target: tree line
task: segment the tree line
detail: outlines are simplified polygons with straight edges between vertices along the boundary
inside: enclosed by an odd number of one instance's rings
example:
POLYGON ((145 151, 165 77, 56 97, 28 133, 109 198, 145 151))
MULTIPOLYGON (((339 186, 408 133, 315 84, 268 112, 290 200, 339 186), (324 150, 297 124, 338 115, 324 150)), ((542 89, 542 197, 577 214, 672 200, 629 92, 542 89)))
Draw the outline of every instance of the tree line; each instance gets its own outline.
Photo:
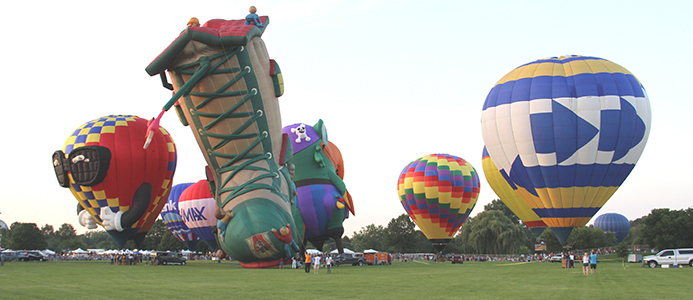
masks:
MULTIPOLYGON (((557 253, 566 250, 548 227, 537 240, 531 232, 501 200, 496 199, 484 206, 484 210, 475 216, 468 218, 442 253, 489 254, 534 254, 535 243, 544 242, 547 247, 546 253, 557 253)), ((631 228, 628 235, 620 244, 616 244, 616 238, 614 234, 592 226, 574 228, 567 240, 566 245, 573 249, 590 249, 612 247, 623 255, 627 254, 628 245, 647 245, 651 248, 659 249, 689 247, 693 247, 693 207, 683 210, 653 209, 649 215, 631 221, 631 228)), ((391 220, 385 228, 381 225, 371 224, 354 233, 350 240, 354 250, 375 249, 381 251, 410 253, 433 252, 433 249, 423 233, 415 228, 414 223, 404 214, 391 220)))
MULTIPOLYGON (((58 230, 54 230, 53 226, 47 224, 40 228, 34 223, 25 223, 15 222, 7 229, 2 229, 0 244, 3 248, 18 250, 42 250, 49 249, 59 253, 67 253, 78 248, 85 249, 120 249, 108 233, 102 230, 89 231, 78 236, 72 225, 67 223, 61 225, 58 230)), ((178 251, 188 248, 174 236, 161 219, 157 219, 145 238, 141 246, 141 250, 178 251)), ((204 243, 199 243, 194 250, 201 252, 210 252, 209 247, 204 243)), ((139 249, 131 239, 125 244, 124 249, 139 249)))
MULTIPOLYGON (((647 245, 651 248, 659 249, 693 247, 693 207, 684 210, 654 209, 648 215, 632 221, 629 233, 623 242, 617 245, 615 235, 610 232, 604 233, 600 228, 588 227, 575 228, 566 241, 573 249, 589 249, 607 247, 615 247, 621 253, 627 253, 627 245, 647 245)), ((442 252, 446 253, 487 254, 532 254, 537 240, 530 231, 501 200, 496 199, 484 206, 484 211, 468 219, 442 252)), ((64 253, 78 248, 87 249, 119 249, 106 232, 98 230, 78 235, 71 224, 62 224, 56 231, 52 226, 47 224, 40 228, 34 223, 25 223, 15 222, 7 229, 2 229, 0 244, 3 248, 19 250, 39 250, 50 249, 58 253, 64 253)), ((343 242, 346 247, 356 251, 371 249, 389 252, 412 253, 434 253, 433 248, 423 232, 419 231, 406 213, 392 219, 386 226, 371 224, 354 233, 351 237, 345 236, 343 242)), ((148 250, 179 251, 187 248, 168 229, 160 218, 154 224, 145 238, 140 248, 148 250)), ((548 229, 538 238, 548 246, 546 251, 555 253, 563 251, 563 247, 553 233, 548 229)), ((209 247, 204 243, 199 243, 194 251, 209 252, 209 247)), ((124 249, 137 249, 133 241, 128 241, 124 249)), ((335 250, 335 244, 333 240, 325 245, 328 250, 335 250)))

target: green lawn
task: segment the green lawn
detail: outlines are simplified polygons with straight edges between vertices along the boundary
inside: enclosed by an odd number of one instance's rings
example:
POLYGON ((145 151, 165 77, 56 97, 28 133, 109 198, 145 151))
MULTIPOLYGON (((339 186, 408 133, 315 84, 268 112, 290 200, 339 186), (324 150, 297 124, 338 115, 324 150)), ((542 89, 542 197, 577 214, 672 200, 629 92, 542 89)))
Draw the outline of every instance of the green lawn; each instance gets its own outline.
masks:
POLYGON ((0 267, 0 298, 5 299, 185 299, 256 299, 261 298, 294 299, 300 298, 323 299, 573 299, 684 299, 691 298, 688 284, 693 276, 693 268, 661 269, 641 268, 641 264, 626 264, 625 270, 620 259, 601 256, 597 275, 583 276, 581 268, 563 270, 559 263, 468 262, 461 264, 422 262, 393 262, 391 266, 335 267, 330 275, 323 267, 317 275, 300 270, 284 269, 243 269, 238 264, 206 261, 192 261, 184 266, 152 266, 141 264, 134 266, 116 266, 106 262, 12 262, 0 267))

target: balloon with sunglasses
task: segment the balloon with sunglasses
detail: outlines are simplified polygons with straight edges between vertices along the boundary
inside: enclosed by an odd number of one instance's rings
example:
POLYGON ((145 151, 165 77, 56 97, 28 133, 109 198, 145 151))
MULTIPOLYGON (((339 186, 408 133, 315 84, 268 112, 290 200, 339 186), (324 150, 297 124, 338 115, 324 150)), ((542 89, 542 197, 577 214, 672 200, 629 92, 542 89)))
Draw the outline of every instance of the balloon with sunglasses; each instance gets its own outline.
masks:
POLYGON ((145 143, 148 121, 133 115, 110 115, 89 121, 80 126, 68 137, 61 150, 55 151, 52 157, 54 167, 59 184, 72 192, 82 209, 80 219, 91 216, 95 222, 104 227, 121 249, 129 239, 133 239, 139 248, 145 236, 159 215, 170 193, 177 160, 176 147, 169 133, 163 128, 159 129, 162 134, 157 135, 146 150, 141 147, 145 143))

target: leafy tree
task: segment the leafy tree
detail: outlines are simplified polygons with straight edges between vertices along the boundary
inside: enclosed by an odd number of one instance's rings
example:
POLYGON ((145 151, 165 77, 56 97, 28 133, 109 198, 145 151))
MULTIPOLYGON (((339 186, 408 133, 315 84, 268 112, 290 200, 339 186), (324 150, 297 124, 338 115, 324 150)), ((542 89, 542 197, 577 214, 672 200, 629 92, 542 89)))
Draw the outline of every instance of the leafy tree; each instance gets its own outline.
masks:
POLYGON ((484 211, 497 210, 502 212, 509 218, 510 218, 513 223, 520 223, 521 221, 508 207, 505 203, 498 199, 496 199, 484 206, 484 211))
POLYGON ((532 250, 530 250, 530 248, 526 246, 520 246, 520 248, 518 252, 518 254, 529 255, 531 255, 535 252, 532 250))
POLYGON ((630 229, 628 235, 624 238, 623 242, 625 242, 627 246, 628 245, 636 244, 637 241, 641 231, 644 226, 644 220, 645 216, 642 217, 631 221, 630 222, 630 229))
POLYGON ((358 233, 354 233, 352 239, 352 243, 358 247, 362 249, 371 249, 382 250, 384 245, 383 241, 385 234, 385 230, 382 225, 371 224, 362 228, 358 233))
POLYGON ((649 215, 645 217, 643 221, 644 225, 640 232, 639 241, 649 245, 650 247, 658 249, 689 247, 693 242, 693 208, 689 208, 685 210, 653 209, 649 215))
POLYGON ((540 236, 540 240, 543 240, 546 246, 546 252, 549 253, 558 253, 563 251, 563 246, 555 235, 551 230, 550 228, 546 228, 546 229, 540 236))
POLYGON ((391 252, 408 252, 408 250, 412 250, 416 244, 415 233, 415 225, 407 214, 403 214, 398 217, 393 219, 389 222, 385 232, 385 248, 391 252))
POLYGON ((167 232, 170 234, 170 230, 166 226, 162 219, 158 218, 154 223, 147 234, 141 246, 143 250, 144 249, 153 249, 161 250, 156 248, 161 244, 162 238, 167 232))
POLYGON ((469 217, 458 231, 457 235, 453 239, 443 251, 445 253, 477 253, 476 249, 472 242, 468 238, 468 237, 475 222, 475 217, 469 217))
POLYGON ((3 228, 4 229, 0 229, 0 246, 3 248, 11 248, 9 247, 11 240, 11 232, 9 229, 3 228))
POLYGON ((479 213, 475 218, 475 220, 470 226, 467 241, 476 248, 476 253, 485 254, 518 253, 519 247, 526 244, 526 234, 523 230, 524 226, 518 223, 515 223, 501 211, 497 210, 490 210, 479 213))
POLYGON ((406 252, 421 253, 431 253, 435 252, 435 251, 431 243, 422 231, 418 230, 416 230, 414 234, 415 245, 413 250, 412 251, 408 251, 406 252))
POLYGON ((587 227, 575 227, 572 231, 567 240, 566 244, 571 246, 574 249, 587 249, 614 246, 616 245, 616 240, 615 235, 611 232, 605 233, 601 228, 587 227))
POLYGON ((166 230, 163 235, 159 244, 155 249, 165 251, 167 250, 172 251, 178 251, 186 249, 186 245, 173 235, 173 234, 170 230, 166 230))
POLYGON ((628 244, 624 241, 620 243, 619 243, 616 248, 616 252, 618 257, 623 258, 628 256, 629 252, 628 248, 628 244))
POLYGON ((77 236, 76 231, 72 225, 67 223, 63 223, 57 231, 55 231, 53 240, 55 249, 53 250, 67 252, 65 251, 73 250, 79 248, 86 248, 87 246, 83 240, 77 236))
POLYGON ((57 250, 57 247, 55 247, 55 242, 54 237, 55 239, 55 234, 53 226, 48 224, 45 224, 41 229, 43 235, 47 243, 47 249, 57 250))
POLYGON ((106 231, 99 230, 97 231, 89 231, 82 235, 79 236, 85 244, 87 249, 116 249, 118 248, 116 244, 111 237, 106 231))
POLYGON ((204 242, 200 242, 195 248, 195 252, 207 253, 211 252, 211 250, 209 246, 204 242))
POLYGON ((10 230, 12 233, 8 246, 12 249, 19 250, 41 250, 46 249, 47 243, 42 232, 35 223, 22 223, 16 222, 11 225, 10 230))

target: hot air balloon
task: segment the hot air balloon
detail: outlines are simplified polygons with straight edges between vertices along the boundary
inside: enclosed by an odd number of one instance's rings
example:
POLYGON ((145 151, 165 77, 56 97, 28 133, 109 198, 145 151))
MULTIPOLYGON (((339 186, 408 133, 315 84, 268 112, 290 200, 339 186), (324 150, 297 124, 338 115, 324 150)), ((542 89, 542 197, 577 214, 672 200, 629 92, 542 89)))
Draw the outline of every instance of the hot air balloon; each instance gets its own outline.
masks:
POLYGON ((483 107, 481 122, 483 139, 492 160, 509 183, 518 187, 517 191, 534 212, 549 226, 563 245, 574 227, 583 227, 616 191, 633 169, 644 148, 649 134, 651 117, 649 100, 644 88, 634 75, 624 68, 608 60, 585 56, 566 56, 542 59, 520 66, 503 77, 490 91, 483 107))
POLYGON ((343 222, 351 210, 353 214, 353 203, 340 174, 344 175, 343 162, 341 154, 334 144, 329 144, 327 131, 321 119, 314 126, 298 123, 283 127, 283 132, 288 135, 293 151, 293 156, 289 162, 295 166, 295 173, 293 177, 297 193, 297 204, 305 229, 305 240, 310 241, 320 252, 325 241, 331 238, 334 239, 338 252, 343 254, 342 238, 344 231, 343 222))
POLYGON ((614 213, 607 213, 599 216, 595 219, 594 226, 601 228, 605 232, 613 232, 616 238, 618 243, 622 242, 628 234, 630 229, 630 221, 624 216, 620 214, 614 213))
POLYGON ((197 237, 208 245, 213 252, 217 250, 218 246, 215 233, 213 230, 217 220, 215 216, 216 201, 211 194, 207 180, 201 180, 187 187, 180 195, 178 203, 178 208, 182 219, 184 223, 197 237))
POLYGON ((482 164, 485 176, 490 186, 503 203, 528 227, 535 237, 539 237, 543 232, 547 226, 532 210, 515 191, 498 170, 488 154, 485 146, 482 152, 482 164))
POLYGON ((297 234, 292 213, 293 187, 284 160, 288 145, 283 138, 278 98, 284 91, 282 74, 278 63, 270 58, 262 37, 269 23, 269 17, 260 16, 263 27, 244 25, 245 20, 210 20, 201 26, 192 26, 185 29, 146 69, 149 75, 160 75, 166 88, 174 89, 174 93, 150 128, 154 130, 163 113, 178 103, 176 109, 184 125, 189 125, 206 160, 210 173, 208 177, 217 207, 236 216, 230 219, 224 237, 218 237, 224 252, 240 262, 245 267, 264 267, 277 266, 283 254, 284 241, 275 238, 272 229, 278 230, 288 224, 293 228, 292 235, 297 234), (172 83, 168 83, 166 75, 167 71, 172 83))
POLYGON ((478 175, 474 167, 462 158, 446 154, 430 154, 417 159, 406 165, 400 174, 398 182, 398 192, 400 201, 407 213, 432 243, 435 249, 439 252, 445 247, 469 216, 478 199, 480 188, 478 175))
POLYGON ((59 184, 63 187, 69 188, 83 209, 89 213, 98 223, 103 226, 121 248, 129 238, 139 246, 161 211, 169 194, 177 161, 176 146, 167 131, 161 128, 147 150, 142 149, 148 124, 147 120, 131 115, 110 115, 87 122, 76 129, 67 139, 62 149, 53 153, 53 164, 59 184))
POLYGON ((179 199, 183 191, 194 183, 182 183, 173 186, 167 201, 160 214, 161 217, 164 223, 167 227, 177 239, 184 243, 189 250, 194 250, 200 240, 184 222, 178 207, 179 199))

